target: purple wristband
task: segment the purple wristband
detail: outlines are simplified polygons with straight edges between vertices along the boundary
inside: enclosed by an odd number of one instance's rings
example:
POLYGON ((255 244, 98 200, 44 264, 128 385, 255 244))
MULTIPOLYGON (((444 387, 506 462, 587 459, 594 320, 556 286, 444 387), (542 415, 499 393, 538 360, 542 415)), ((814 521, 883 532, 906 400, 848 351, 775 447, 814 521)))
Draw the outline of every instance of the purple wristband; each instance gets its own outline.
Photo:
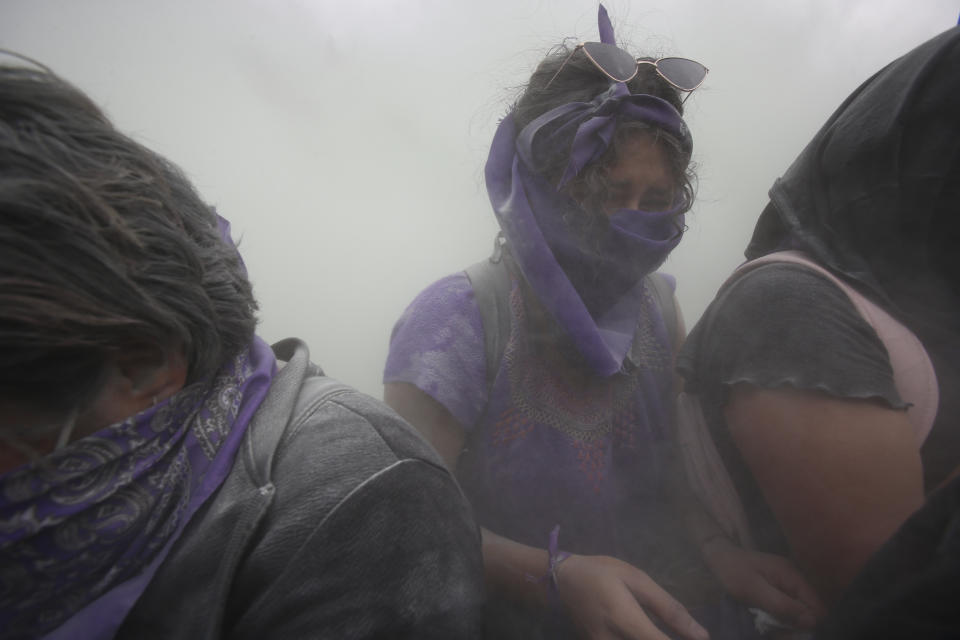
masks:
POLYGON ((542 576, 538 578, 529 574, 525 574, 525 578, 530 582, 539 583, 549 580, 549 585, 548 596, 553 606, 559 603, 559 594, 557 580, 557 573, 559 565, 565 560, 570 557, 570 553, 559 550, 559 532, 560 528, 559 524, 554 527, 549 536, 548 549, 548 568, 546 573, 542 576))

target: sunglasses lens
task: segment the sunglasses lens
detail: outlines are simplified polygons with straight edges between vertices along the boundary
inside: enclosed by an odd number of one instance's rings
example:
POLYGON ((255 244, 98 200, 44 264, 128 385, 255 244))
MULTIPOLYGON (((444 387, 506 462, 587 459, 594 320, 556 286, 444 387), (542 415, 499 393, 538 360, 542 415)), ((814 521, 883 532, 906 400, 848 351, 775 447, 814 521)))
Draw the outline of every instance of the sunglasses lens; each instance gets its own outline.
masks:
POLYGON ((672 57, 660 59, 657 63, 657 68, 664 77, 681 89, 691 91, 699 86, 705 78, 707 71, 706 67, 696 61, 684 58, 672 57))
POLYGON ((614 79, 621 82, 625 82, 633 78, 637 69, 636 59, 628 53, 611 44, 595 42, 588 42, 583 45, 585 51, 597 66, 614 79))

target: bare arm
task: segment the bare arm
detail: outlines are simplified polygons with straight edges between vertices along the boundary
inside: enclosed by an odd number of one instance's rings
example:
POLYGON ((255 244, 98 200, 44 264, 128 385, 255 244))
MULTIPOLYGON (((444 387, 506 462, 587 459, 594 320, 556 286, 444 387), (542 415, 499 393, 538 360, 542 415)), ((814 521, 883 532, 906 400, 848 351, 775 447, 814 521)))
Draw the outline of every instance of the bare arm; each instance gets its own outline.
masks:
MULTIPOLYGON (((682 605, 657 586, 643 571, 612 557, 574 555, 563 562, 557 575, 559 598, 584 637, 593 640, 620 638, 635 640, 669 640, 646 615, 647 610, 688 640, 705 640, 709 635, 690 616, 682 605)), ((515 601, 536 607, 548 605, 547 582, 531 581, 528 576, 542 576, 548 567, 548 551, 522 544, 482 529, 485 578, 489 588, 515 601)), ((465 431, 448 410, 418 388, 408 383, 387 383, 384 394, 384 401, 410 423, 433 445, 450 470, 454 471, 465 440, 465 431)))
MULTIPOLYGON (((482 529, 485 577, 489 586, 494 590, 508 595, 511 599, 533 606, 543 606, 547 603, 543 586, 527 580, 526 575, 542 575, 548 564, 548 555, 546 550, 523 545, 482 529)), ((446 408, 414 385, 407 383, 386 383, 384 394, 384 401, 410 423, 433 445, 449 469, 454 472, 465 441, 465 430, 446 408)))
MULTIPOLYGON (((671 501, 679 511, 687 533, 692 543, 700 552, 705 562, 730 595, 749 606, 758 607, 802 629, 812 629, 826 611, 818 595, 788 558, 744 549, 728 538, 686 484, 686 477, 681 468, 681 461, 675 458, 670 480, 671 501)), ((676 340, 673 354, 679 353, 687 334, 679 302, 674 298, 677 320, 676 340)), ((684 382, 674 368, 674 386, 678 394, 683 390, 684 382)))
POLYGON ((765 390, 738 384, 732 391, 725 413, 732 436, 785 534, 799 564, 827 602, 832 602, 885 540, 923 501, 922 468, 913 433, 905 414, 871 401, 838 399, 821 393, 795 390, 765 390))
POLYGON ((455 472, 459 455, 463 448, 466 436, 465 430, 456 419, 445 407, 415 386, 409 383, 385 383, 384 388, 384 401, 417 430, 437 451, 450 471, 455 472))

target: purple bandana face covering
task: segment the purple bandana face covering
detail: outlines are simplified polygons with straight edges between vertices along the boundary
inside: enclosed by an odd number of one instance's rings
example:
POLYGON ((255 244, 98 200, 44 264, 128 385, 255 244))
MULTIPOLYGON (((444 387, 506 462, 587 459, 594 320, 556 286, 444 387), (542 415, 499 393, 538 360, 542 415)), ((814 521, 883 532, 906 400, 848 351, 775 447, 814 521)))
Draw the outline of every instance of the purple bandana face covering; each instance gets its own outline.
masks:
MULTIPOLYGON (((667 101, 652 95, 631 95, 625 83, 613 82, 608 90, 586 103, 567 103, 543 114, 518 131, 510 114, 501 122, 494 137, 485 170, 488 193, 496 216, 521 272, 541 302, 570 337, 588 365, 599 375, 607 376, 620 371, 629 350, 643 303, 643 277, 660 266, 682 237, 684 202, 678 203, 673 210, 656 212, 622 209, 588 231, 578 230, 566 222, 567 214, 587 215, 563 189, 591 163, 598 161, 612 143, 618 122, 636 120, 669 134, 689 157, 693 145, 690 133, 679 112, 667 101), (556 154, 566 154, 567 163, 558 185, 552 185, 539 173, 537 159, 556 154)), ((599 6, 598 29, 603 43, 615 44, 613 28, 604 6, 599 6)))
POLYGON ((588 224, 578 223, 585 215, 581 207, 570 197, 557 191, 542 177, 530 171, 521 162, 518 168, 525 185, 532 185, 526 193, 535 219, 555 259, 593 318, 601 318, 646 275, 657 269, 682 236, 683 218, 678 207, 668 211, 654 212, 623 209, 606 218, 594 220, 588 224))
MULTIPOLYGON (((226 478, 252 416, 266 394, 277 365, 270 347, 256 337, 249 348, 225 364, 214 379, 198 382, 153 407, 54 452, 41 461, 20 467, 0 476, 0 626, 4 638, 111 638, 193 515, 226 478)), ((229 227, 223 223, 220 230, 229 239, 229 227)))
POLYGON ((507 116, 497 129, 486 166, 487 188, 495 213, 522 273, 542 303, 566 331, 592 369, 600 375, 610 375, 620 370, 630 345, 633 330, 642 305, 642 277, 656 269, 680 240, 683 221, 678 211, 650 212, 624 209, 617 212, 591 238, 575 233, 563 222, 564 212, 580 206, 560 190, 585 167, 598 159, 612 142, 618 119, 633 119, 658 127, 673 135, 686 151, 692 147, 689 131, 678 112, 669 103, 654 96, 623 94, 618 85, 588 103, 569 103, 545 113, 517 133, 512 117, 507 116), (566 169, 559 185, 553 186, 537 172, 534 158, 561 146, 560 140, 568 141, 573 138, 566 169))

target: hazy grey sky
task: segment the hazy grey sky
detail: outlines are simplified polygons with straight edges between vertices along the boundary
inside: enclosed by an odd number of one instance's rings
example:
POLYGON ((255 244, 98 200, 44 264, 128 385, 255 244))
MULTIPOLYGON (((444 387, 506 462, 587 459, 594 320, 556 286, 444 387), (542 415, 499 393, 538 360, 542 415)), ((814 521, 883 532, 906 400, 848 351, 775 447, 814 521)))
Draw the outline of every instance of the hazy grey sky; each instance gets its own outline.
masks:
MULTIPOLYGON (((208 201, 232 222, 262 306, 260 334, 270 342, 294 334, 310 343, 313 359, 333 376, 380 397, 380 377, 392 324, 415 294, 432 281, 488 254, 497 228, 482 183, 482 168, 494 127, 527 75, 550 46, 564 38, 596 39, 596 2, 587 0, 189 0, 0 0, 0 44, 39 59, 90 93, 122 129, 182 166, 208 201)), ((664 269, 679 278, 678 296, 691 326, 731 269, 738 263, 768 189, 842 99, 882 65, 957 22, 960 0, 685 0, 638 2, 606 1, 619 37, 640 53, 692 56, 711 68, 705 85, 686 103, 700 176, 699 199, 688 219, 689 232, 664 269)))

